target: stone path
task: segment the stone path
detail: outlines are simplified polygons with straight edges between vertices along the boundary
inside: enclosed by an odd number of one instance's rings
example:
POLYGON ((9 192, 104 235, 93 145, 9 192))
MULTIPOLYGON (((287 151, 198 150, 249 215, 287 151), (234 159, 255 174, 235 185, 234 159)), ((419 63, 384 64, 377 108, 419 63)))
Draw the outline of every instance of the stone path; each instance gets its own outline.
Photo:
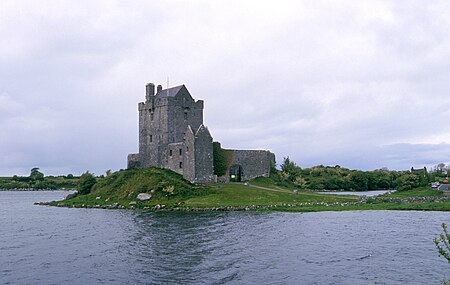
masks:
MULTIPOLYGON (((289 193, 293 193, 292 191, 280 189, 268 188, 269 187, 258 186, 253 184, 247 183, 248 186, 255 188, 266 190, 280 192, 289 193)), ((244 182, 243 184, 245 185, 244 182)))

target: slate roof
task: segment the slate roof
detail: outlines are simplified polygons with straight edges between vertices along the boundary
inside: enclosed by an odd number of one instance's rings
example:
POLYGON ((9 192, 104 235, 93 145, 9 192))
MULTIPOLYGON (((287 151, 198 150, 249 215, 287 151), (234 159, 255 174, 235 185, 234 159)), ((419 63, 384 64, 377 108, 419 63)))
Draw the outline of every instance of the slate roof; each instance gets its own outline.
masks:
POLYGON ((208 136, 212 136, 211 135, 207 127, 202 124, 201 124, 199 128, 195 134, 195 136, 197 136, 204 133, 208 136))
POLYGON ((164 89, 157 93, 155 96, 160 97, 175 97, 180 90, 185 86, 183 85, 179 86, 173 87, 166 89, 164 89))

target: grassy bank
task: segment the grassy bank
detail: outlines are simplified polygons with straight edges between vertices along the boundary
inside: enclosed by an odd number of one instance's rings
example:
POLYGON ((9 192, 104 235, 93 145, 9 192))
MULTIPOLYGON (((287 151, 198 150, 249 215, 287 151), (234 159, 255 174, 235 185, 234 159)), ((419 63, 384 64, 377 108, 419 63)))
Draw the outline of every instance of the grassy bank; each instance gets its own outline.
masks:
POLYGON ((297 212, 360 210, 421 210, 450 211, 450 202, 442 192, 428 188, 420 188, 407 191, 400 191, 375 198, 362 199, 356 196, 322 194, 306 191, 295 193, 290 189, 274 185, 269 179, 257 179, 248 183, 235 183, 200 185, 196 185, 184 180, 182 176, 168 170, 155 168, 134 170, 125 170, 114 173, 96 183, 90 193, 86 195, 79 195, 70 199, 50 203, 50 205, 72 207, 121 208, 151 209, 200 210, 267 210, 297 212), (151 195, 151 199, 143 201, 136 198, 139 193, 146 193, 151 195))

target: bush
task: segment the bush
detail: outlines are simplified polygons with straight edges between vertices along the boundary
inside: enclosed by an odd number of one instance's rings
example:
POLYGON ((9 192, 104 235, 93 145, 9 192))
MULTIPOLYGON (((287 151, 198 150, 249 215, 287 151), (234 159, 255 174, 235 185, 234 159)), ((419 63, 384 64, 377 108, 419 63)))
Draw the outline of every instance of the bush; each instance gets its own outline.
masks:
POLYGON ((231 152, 221 148, 221 144, 218 142, 213 142, 213 156, 214 174, 220 177, 226 174, 228 169, 230 166, 232 159, 231 155, 232 153, 231 152))
POLYGON ((78 185, 78 193, 81 195, 85 195, 90 193, 93 187, 96 183, 96 180, 93 174, 89 173, 89 171, 86 171, 88 172, 82 174, 80 177, 78 185))
POLYGON ((450 264, 450 236, 447 230, 447 227, 445 223, 443 223, 442 226, 444 233, 440 234, 439 238, 435 238, 434 241, 440 255, 443 256, 450 264))

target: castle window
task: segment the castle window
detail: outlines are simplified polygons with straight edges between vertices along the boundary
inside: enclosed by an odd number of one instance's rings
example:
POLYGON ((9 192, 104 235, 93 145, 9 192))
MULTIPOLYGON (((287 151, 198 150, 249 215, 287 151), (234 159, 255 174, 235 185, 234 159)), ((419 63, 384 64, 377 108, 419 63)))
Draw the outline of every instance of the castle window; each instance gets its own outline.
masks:
POLYGON ((190 110, 190 108, 189 107, 185 107, 184 110, 184 120, 187 120, 188 118, 188 114, 190 110))
POLYGON ((150 135, 150 142, 153 142, 153 137, 154 136, 150 135))
POLYGON ((182 166, 182 162, 179 162, 179 167, 181 170, 182 166))
POLYGON ((179 149, 179 154, 181 157, 182 153, 182 149, 179 149))
POLYGON ((154 118, 154 114, 152 111, 150 114, 150 120, 154 121, 153 120, 154 118))
POLYGON ((172 156, 172 150, 169 151, 169 156, 172 156))
POLYGON ((186 151, 188 152, 189 151, 189 147, 186 147, 186 151))

